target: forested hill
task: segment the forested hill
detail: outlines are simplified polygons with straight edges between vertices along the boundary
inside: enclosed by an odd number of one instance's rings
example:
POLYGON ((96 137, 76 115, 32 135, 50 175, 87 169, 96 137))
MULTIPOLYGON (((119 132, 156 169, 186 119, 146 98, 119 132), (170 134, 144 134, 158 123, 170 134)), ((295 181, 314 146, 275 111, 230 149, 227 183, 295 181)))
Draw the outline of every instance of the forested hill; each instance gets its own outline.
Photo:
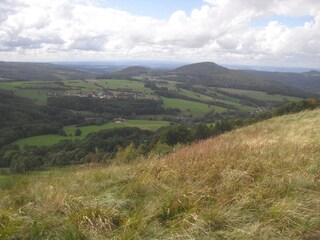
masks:
POLYGON ((124 76, 128 76, 128 77, 132 76, 136 76, 145 75, 149 73, 151 69, 145 67, 137 66, 133 66, 131 67, 125 68, 116 72, 117 75, 124 76))
POLYGON ((156 68, 151 68, 139 66, 131 66, 115 72, 114 73, 110 75, 116 77, 128 78, 135 77, 139 77, 144 76, 142 77, 153 76, 159 76, 166 75, 168 71, 168 70, 156 68))
POLYGON ((187 65, 176 69, 171 72, 172 73, 165 78, 171 80, 188 83, 189 84, 203 84, 208 86, 219 87, 246 89, 262 91, 274 94, 282 94, 298 96, 306 96, 306 93, 302 90, 281 82, 269 79, 254 73, 241 70, 231 70, 227 68, 223 67, 211 62, 202 62, 204 63, 199 63, 187 65))
POLYGON ((220 73, 226 73, 230 70, 215 63, 211 62, 203 62, 201 63, 197 63, 183 66, 175 69, 175 70, 172 71, 177 74, 192 75, 212 75, 220 73))
POLYGON ((101 76, 98 78, 109 78, 116 77, 129 78, 142 77, 147 78, 149 77, 153 80, 164 80, 182 82, 192 86, 193 85, 203 85, 211 87, 217 87, 241 89, 261 91, 273 94, 280 94, 303 97, 312 96, 300 88, 293 85, 289 82, 281 81, 281 79, 271 79, 258 72, 239 70, 232 70, 221 66, 212 62, 202 62, 183 66, 172 70, 165 70, 155 69, 138 66, 129 67, 114 73, 110 73, 109 76, 101 76))

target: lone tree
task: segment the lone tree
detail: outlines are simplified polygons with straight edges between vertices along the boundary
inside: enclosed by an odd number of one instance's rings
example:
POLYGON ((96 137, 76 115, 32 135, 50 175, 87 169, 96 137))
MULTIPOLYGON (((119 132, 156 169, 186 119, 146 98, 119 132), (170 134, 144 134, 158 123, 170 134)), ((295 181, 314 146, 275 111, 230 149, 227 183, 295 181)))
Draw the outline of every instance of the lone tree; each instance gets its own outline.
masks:
POLYGON ((77 128, 74 135, 76 136, 80 136, 82 133, 80 129, 78 128, 77 128))

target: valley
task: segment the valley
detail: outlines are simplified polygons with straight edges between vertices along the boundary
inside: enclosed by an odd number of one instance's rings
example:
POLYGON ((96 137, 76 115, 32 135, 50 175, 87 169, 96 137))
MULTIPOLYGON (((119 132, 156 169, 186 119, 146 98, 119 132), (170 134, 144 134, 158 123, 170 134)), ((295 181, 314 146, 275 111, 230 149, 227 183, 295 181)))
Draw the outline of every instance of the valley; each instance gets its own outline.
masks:
POLYGON ((288 236, 299 239, 310 239, 319 236, 318 208, 314 203, 318 196, 317 182, 319 170, 315 160, 318 155, 318 125, 320 103, 317 93, 294 83, 273 80, 268 77, 281 75, 227 69, 214 63, 204 62, 171 69, 154 69, 137 66, 107 71, 80 67, 53 67, 52 64, 39 66, 18 64, 22 68, 18 79, 10 79, 13 75, 1 75, 1 62, 0 70, 0 239, 44 239, 48 238, 67 239, 168 239, 172 238, 187 239, 191 236, 200 239, 249 239, 253 236, 276 239, 288 236), (33 66, 25 79, 20 78, 26 66, 33 66), (44 69, 49 74, 42 79, 37 78, 44 69), (80 79, 76 76, 81 73, 87 72, 80 79), (299 207, 307 202, 306 208, 299 207))
MULTIPOLYGON (((148 120, 176 122, 180 119, 185 119, 189 121, 203 119, 207 122, 214 122, 221 119, 240 116, 251 116, 258 112, 265 110, 269 110, 286 102, 291 101, 298 101, 303 98, 276 94, 269 94, 265 92, 230 88, 207 87, 201 84, 189 85, 177 82, 158 79, 151 81, 144 78, 134 78, 129 80, 121 79, 99 79, 77 80, 67 80, 55 82, 37 81, 0 81, 0 89, 11 91, 15 95, 29 99, 38 106, 46 106, 48 103, 48 99, 58 99, 73 97, 92 100, 98 102, 105 100, 110 102, 118 100, 126 102, 133 100, 154 100, 159 102, 163 109, 158 113, 151 113, 151 115, 147 112, 137 115, 134 111, 130 113, 118 111, 111 115, 107 116, 99 110, 94 112, 89 108, 80 109, 74 106, 56 105, 59 107, 65 107, 94 123, 86 129, 99 130, 107 129, 103 126, 112 126, 113 118, 122 117, 128 118, 132 121, 143 121, 148 120), (205 117, 209 114, 215 114, 214 118, 205 117), (95 124, 99 121, 99 125, 95 124)), ((72 136, 67 138, 62 136, 49 134, 49 135, 34 136, 19 140, 13 143, 20 146, 29 145, 50 145, 64 139, 73 140, 72 136)), ((123 126, 142 126, 142 124, 123 124, 123 126)), ((67 130, 69 126, 64 126, 63 130, 69 135, 67 130)), ((84 136, 90 133, 86 131, 84 136)))
MULTIPOLYGON (((269 111, 278 106, 291 101, 297 102, 311 95, 283 84, 251 75, 242 71, 230 70, 213 63, 205 62, 196 64, 187 65, 173 70, 153 69, 135 66, 112 72, 105 72, 92 69, 89 71, 95 74, 95 78, 69 80, 65 78, 74 73, 74 68, 64 67, 65 75, 60 74, 60 79, 51 80, 44 77, 43 81, 26 79, 22 80, 4 78, 8 75, 0 73, 3 77, 0 83, 0 89, 8 91, 18 97, 29 99, 36 109, 52 108, 52 114, 58 108, 71 113, 68 113, 73 120, 54 120, 55 129, 34 131, 19 130, 11 123, 3 134, 5 143, 17 144, 20 148, 27 145, 36 146, 46 146, 56 144, 61 140, 74 140, 85 137, 92 132, 120 126, 125 127, 138 127, 145 129, 156 130, 171 123, 199 123, 214 124, 218 121, 247 117, 252 117, 265 111, 269 111), (78 128, 84 132, 80 137, 71 136, 70 129, 78 128), (115 124, 115 119, 120 117, 129 120, 119 124, 115 124), (14 128, 16 136, 12 135, 10 128, 14 128)), ((22 70, 32 68, 28 77, 37 76, 45 69, 52 74, 61 72, 61 68, 51 64, 39 65, 46 68, 40 70, 38 64, 19 64, 18 68, 22 70)), ((88 67, 83 70, 79 66, 76 71, 88 71, 88 67)), ((14 62, 7 66, 15 67, 14 62)), ((20 103, 15 107, 20 108, 20 103)), ((12 114, 16 114, 14 108, 12 114)))
POLYGON ((0 240, 279 240, 320 240, 320 0, 259 1, 255 0, 165 0, 161 1, 135 0, 47 0, 0 0, 0 240))

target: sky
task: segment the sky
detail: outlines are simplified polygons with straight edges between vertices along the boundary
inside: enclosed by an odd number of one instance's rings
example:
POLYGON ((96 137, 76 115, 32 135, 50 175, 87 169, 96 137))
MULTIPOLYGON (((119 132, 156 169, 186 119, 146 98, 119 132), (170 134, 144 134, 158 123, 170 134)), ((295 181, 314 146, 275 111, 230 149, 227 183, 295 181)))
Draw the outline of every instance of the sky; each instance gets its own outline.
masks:
POLYGON ((191 62, 210 61, 222 64, 232 64, 320 68, 320 0, 164 0, 159 1, 143 0, 0 0, 0 61, 101 61, 124 60, 150 60, 191 62))

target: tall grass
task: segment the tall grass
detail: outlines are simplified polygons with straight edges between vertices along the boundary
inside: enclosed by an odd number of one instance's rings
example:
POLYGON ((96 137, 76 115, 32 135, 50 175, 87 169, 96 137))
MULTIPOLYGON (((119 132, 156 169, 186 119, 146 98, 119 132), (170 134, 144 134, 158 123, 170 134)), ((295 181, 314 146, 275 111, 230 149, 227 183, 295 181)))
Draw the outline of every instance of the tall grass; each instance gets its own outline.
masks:
POLYGON ((170 154, 162 157, 155 156, 145 159, 138 155, 129 161, 123 159, 130 149, 118 156, 119 161, 107 166, 94 164, 53 170, 14 177, 8 176, 6 184, 0 185, 0 239, 320 239, 320 109, 292 115, 275 118, 204 141, 186 147, 182 147, 170 154))

